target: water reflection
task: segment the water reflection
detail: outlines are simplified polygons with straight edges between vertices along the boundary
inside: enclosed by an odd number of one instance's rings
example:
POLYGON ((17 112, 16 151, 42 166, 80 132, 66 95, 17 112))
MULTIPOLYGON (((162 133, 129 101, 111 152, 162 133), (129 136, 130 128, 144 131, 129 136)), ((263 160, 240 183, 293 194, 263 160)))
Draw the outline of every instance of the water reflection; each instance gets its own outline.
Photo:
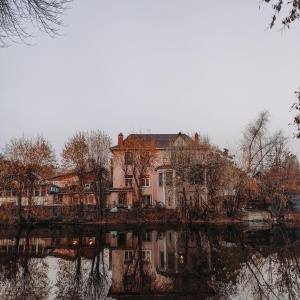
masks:
POLYGON ((281 226, 262 223, 254 226, 232 225, 224 227, 216 226, 180 226, 156 228, 149 228, 142 226, 127 228, 88 226, 49 228, 0 228, 0 299, 121 299, 125 297, 149 299, 231 299, 297 299, 300 291, 300 265, 299 258, 300 228, 288 228, 281 226))

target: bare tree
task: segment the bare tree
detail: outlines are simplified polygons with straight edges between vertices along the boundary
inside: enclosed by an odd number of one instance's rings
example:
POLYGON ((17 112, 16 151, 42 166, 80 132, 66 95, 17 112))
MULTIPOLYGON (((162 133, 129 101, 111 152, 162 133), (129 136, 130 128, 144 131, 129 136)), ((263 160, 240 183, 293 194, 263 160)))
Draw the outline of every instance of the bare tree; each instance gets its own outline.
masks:
POLYGON ((268 163, 270 161, 270 157, 274 157, 277 148, 286 143, 287 139, 281 130, 278 131, 273 134, 269 134, 268 130, 269 120, 269 115, 268 111, 264 111, 259 113, 258 117, 247 125, 245 130, 243 139, 241 143, 240 161, 237 162, 243 171, 239 179, 234 200, 232 204, 237 208, 238 208, 241 202, 247 198, 247 190, 250 191, 253 186, 254 182, 253 178, 259 176, 259 174, 263 174, 269 168, 268 163))
POLYGON ((199 143, 199 140, 194 140, 190 138, 185 140, 186 143, 174 144, 170 150, 171 154, 171 163, 172 167, 175 171, 176 177, 176 184, 178 192, 176 196, 179 200, 178 207, 178 211, 180 218, 187 220, 191 218, 191 212, 193 208, 206 207, 208 203, 207 194, 207 162, 208 154, 211 150, 211 145, 207 143, 199 143))
POLYGON ((110 158, 111 156, 110 149, 112 142, 110 136, 103 131, 99 130, 93 130, 88 133, 87 134, 88 153, 89 161, 88 159, 89 169, 93 175, 95 183, 93 188, 93 192, 96 200, 96 204, 98 213, 98 218, 102 218, 103 211, 104 205, 104 192, 106 187, 105 183, 109 181, 107 179, 104 183, 104 178, 108 177, 110 166, 110 158))
POLYGON ((43 136, 38 135, 34 138, 29 138, 24 135, 20 138, 13 138, 6 146, 4 150, 5 170, 1 172, 1 178, 5 185, 7 187, 16 191, 19 209, 19 218, 22 219, 22 198, 24 197, 28 199, 27 204, 27 220, 30 220, 32 211, 34 190, 41 180, 43 178, 47 177, 52 170, 55 159, 54 151, 50 143, 43 136))
POLYGON ((273 11, 270 24, 269 27, 272 28, 275 24, 277 20, 277 18, 280 14, 283 11, 287 11, 281 21, 282 27, 282 29, 289 28, 290 26, 294 21, 299 19, 300 15, 299 16, 300 8, 300 1, 298 0, 290 0, 292 1, 286 0, 262 0, 259 2, 263 3, 267 3, 270 4, 273 11))
POLYGON ((266 162, 266 158, 272 151, 275 147, 281 143, 285 142, 287 139, 284 135, 282 131, 280 130, 271 135, 270 135, 268 131, 269 119, 269 111, 262 111, 255 120, 249 123, 246 127, 241 145, 241 160, 239 163, 242 168, 246 174, 250 173, 254 175, 259 171, 264 170, 266 162))
POLYGON ((0 0, 0 47, 8 46, 8 41, 16 42, 16 40, 26 43, 28 38, 33 36, 33 34, 29 33, 27 27, 28 23, 29 23, 53 37, 58 35, 59 27, 64 26, 60 16, 64 14, 69 7, 70 0, 10 0, 0 0))
POLYGON ((150 135, 136 134, 129 135, 121 146, 122 154, 124 154, 119 157, 119 161, 117 162, 121 167, 127 180, 127 185, 133 189, 133 202, 135 206, 140 207, 143 201, 143 188, 145 185, 145 180, 151 180, 147 177, 154 168, 156 159, 157 159, 157 154, 156 150, 157 146, 155 141, 150 135))
POLYGON ((78 179, 78 183, 76 193, 80 194, 79 195, 79 218, 82 219, 84 213, 83 209, 84 203, 84 182, 86 174, 88 170, 88 158, 89 158, 87 138, 85 132, 78 131, 67 141, 63 149, 62 154, 63 164, 66 169, 73 172, 77 175, 78 179))
POLYGON ((209 141, 207 137, 200 137, 196 133, 194 141, 191 137, 185 145, 174 145, 171 150, 171 164, 176 174, 176 184, 178 193, 177 197, 179 200, 179 214, 181 218, 188 219, 195 217, 207 218, 209 209, 218 209, 226 197, 232 194, 235 182, 238 175, 237 169, 233 164, 232 159, 227 150, 221 151, 209 141))
POLYGON ((296 116, 294 118, 294 125, 295 125, 298 132, 296 135, 297 138, 300 138, 300 88, 299 91, 295 91, 296 99, 297 99, 292 106, 292 109, 297 111, 296 116))
POLYGON ((93 130, 89 132, 77 132, 66 144, 62 153, 63 163, 66 169, 75 173, 78 178, 78 184, 76 192, 79 194, 80 206, 80 218, 83 218, 83 206, 85 193, 84 184, 88 173, 92 174, 94 184, 91 188, 90 192, 94 194, 96 200, 96 204, 98 215, 98 217, 101 217, 104 204, 104 192, 105 188, 103 180, 108 177, 110 162, 110 152, 111 138, 104 132, 100 130, 93 130))
POLYGON ((206 168, 207 169, 206 180, 208 200, 208 207, 214 211, 221 209, 225 203, 234 196, 234 192, 236 188, 241 172, 241 170, 234 164, 233 160, 233 156, 229 154, 229 150, 225 149, 222 151, 216 149, 208 154, 206 168))
POLYGON ((258 181, 260 188, 260 198, 272 200, 271 212, 274 217, 279 217, 283 214, 286 203, 291 200, 293 194, 299 194, 300 190, 299 186, 300 182, 299 178, 299 165, 297 157, 290 153, 286 143, 282 142, 277 145, 274 148, 266 157, 267 167, 258 181))

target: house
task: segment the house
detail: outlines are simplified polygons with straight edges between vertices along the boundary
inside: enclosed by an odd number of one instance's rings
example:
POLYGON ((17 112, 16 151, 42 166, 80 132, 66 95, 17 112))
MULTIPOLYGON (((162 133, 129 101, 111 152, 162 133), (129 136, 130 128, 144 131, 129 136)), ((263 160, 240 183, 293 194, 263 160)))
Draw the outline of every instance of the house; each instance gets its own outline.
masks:
MULTIPOLYGON (((79 204, 80 200, 80 195, 78 194, 82 191, 79 188, 79 180, 77 174, 74 172, 58 175, 47 180, 54 186, 59 188, 56 195, 57 201, 56 202, 63 205, 70 205, 79 204)), ((94 189, 95 183, 93 175, 90 171, 84 175, 83 200, 84 204, 96 204, 94 193, 94 189)))
POLYGON ((194 138, 180 132, 177 134, 130 134, 125 140, 122 132, 118 136, 118 144, 111 148, 112 156, 112 187, 109 191, 108 206, 113 207, 123 205, 149 207, 158 205, 170 209, 174 209, 180 205, 180 201, 185 200, 195 204, 196 187, 197 189, 197 199, 202 202, 207 200, 207 195, 205 173, 205 162, 208 148, 200 144, 198 133, 195 134, 194 138), (190 179, 188 187, 186 178, 192 174, 193 170, 194 185, 190 179))
MULTIPOLYGON (((55 194, 57 194, 59 190, 58 187, 45 180, 39 180, 35 185, 31 192, 32 192, 32 204, 40 206, 52 206, 55 201, 55 194)), ((0 187, 0 206, 5 205, 18 205, 19 197, 21 197, 21 202, 22 206, 28 205, 29 197, 29 188, 24 187, 23 189, 14 188, 13 185, 8 187, 0 187)))
MULTIPOLYGON (((82 194, 83 204, 91 206, 96 206, 95 193, 95 182, 93 174, 89 172, 85 174, 83 191, 79 189, 78 176, 73 172, 69 173, 62 174, 46 179, 39 178, 32 191, 32 205, 37 206, 51 207, 54 206, 67 206, 78 205, 80 202, 80 193, 82 194)), ((28 188, 23 188, 21 191, 10 187, 8 188, 0 187, 0 205, 12 205, 17 206, 18 204, 19 193, 21 192, 21 200, 22 206, 27 206, 29 201, 28 197, 29 193, 28 188)), ((102 186, 106 189, 108 185, 107 180, 103 179, 102 186)), ((106 196, 103 192, 103 198, 105 202, 106 196)))

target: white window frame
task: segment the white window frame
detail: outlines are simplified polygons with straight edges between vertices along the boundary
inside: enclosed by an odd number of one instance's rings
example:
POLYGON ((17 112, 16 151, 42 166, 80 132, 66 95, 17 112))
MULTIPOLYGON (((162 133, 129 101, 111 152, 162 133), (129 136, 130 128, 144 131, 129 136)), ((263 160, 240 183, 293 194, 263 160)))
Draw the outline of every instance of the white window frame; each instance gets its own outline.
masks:
POLYGON ((143 236, 142 238, 143 242, 152 242, 152 231, 145 231, 144 233, 143 231, 143 236))
POLYGON ((147 263, 151 263, 152 259, 151 258, 151 250, 144 249, 146 250, 142 250, 142 261, 147 263))
POLYGON ((131 250, 124 250, 124 262, 129 262, 133 260, 133 251, 131 250))
POLYGON ((144 175, 142 179, 142 187, 151 187, 151 180, 150 175, 144 175))
POLYGON ((152 205, 152 196, 147 194, 148 195, 144 195, 142 196, 143 200, 143 203, 146 205, 152 205), (147 203, 147 197, 150 201, 149 202, 151 203, 147 203))

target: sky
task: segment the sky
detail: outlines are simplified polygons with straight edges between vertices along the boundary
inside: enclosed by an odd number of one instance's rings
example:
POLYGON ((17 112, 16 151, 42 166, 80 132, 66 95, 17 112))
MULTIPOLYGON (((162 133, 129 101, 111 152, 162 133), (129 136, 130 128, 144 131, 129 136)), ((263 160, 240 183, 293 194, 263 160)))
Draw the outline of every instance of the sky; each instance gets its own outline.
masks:
POLYGON ((297 131, 291 124, 296 111, 291 111, 291 106, 296 99, 294 93, 300 86, 300 22, 295 22, 289 30, 281 31, 279 23, 272 30, 268 29, 272 13, 269 4, 261 4, 259 0, 232 0, 222 1, 200 0, 90 0, 82 1, 74 0, 72 7, 62 19, 66 25, 60 29, 61 36, 53 39, 44 33, 38 32, 37 36, 28 42, 35 45, 16 44, 0 50, 0 153, 11 138, 23 135, 42 134, 50 141, 59 156, 65 143, 78 130, 100 129, 111 135, 114 145, 120 132, 126 136, 132 132, 155 133, 199 133, 210 137, 211 142, 222 148, 234 148, 242 137, 246 125, 258 116, 259 112, 267 109, 271 115, 270 132, 282 129, 289 138, 292 151, 300 157, 300 141, 292 138, 297 131))

